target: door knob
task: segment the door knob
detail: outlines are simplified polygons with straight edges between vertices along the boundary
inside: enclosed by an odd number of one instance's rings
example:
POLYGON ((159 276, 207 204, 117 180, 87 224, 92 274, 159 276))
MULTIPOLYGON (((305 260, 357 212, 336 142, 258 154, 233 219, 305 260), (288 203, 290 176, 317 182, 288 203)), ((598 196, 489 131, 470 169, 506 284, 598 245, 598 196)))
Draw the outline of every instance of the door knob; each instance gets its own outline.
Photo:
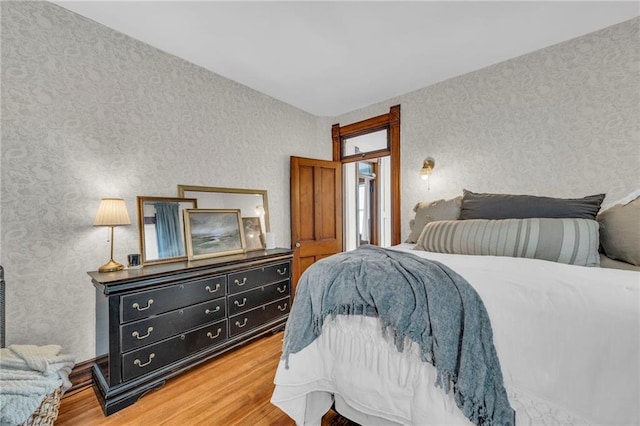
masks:
POLYGON ((301 242, 296 242, 295 245, 296 248, 299 248, 301 244, 299 243, 301 242))

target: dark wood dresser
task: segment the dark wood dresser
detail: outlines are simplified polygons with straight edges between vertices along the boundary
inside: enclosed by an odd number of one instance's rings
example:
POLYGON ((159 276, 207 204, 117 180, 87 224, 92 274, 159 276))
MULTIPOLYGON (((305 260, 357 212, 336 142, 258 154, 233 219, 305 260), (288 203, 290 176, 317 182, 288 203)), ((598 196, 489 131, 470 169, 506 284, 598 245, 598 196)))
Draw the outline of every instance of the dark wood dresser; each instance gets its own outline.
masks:
POLYGON ((110 273, 88 272, 96 289, 96 346, 97 362, 92 369, 95 390, 105 414, 109 415, 134 403, 145 393, 163 385, 165 380, 220 354, 283 327, 287 319, 291 304, 291 269, 292 251, 284 248, 188 262, 179 262, 147 266, 137 270, 126 270, 110 273))

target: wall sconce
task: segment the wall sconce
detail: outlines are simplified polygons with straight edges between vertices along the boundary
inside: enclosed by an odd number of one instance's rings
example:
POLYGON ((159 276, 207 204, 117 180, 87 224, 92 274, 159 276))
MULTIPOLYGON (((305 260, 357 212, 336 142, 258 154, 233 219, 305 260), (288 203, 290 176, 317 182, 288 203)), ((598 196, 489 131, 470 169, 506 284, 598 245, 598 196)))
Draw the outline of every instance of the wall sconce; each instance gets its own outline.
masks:
POLYGON ((111 227, 110 238, 110 261, 99 267, 98 272, 110 272, 122 270, 125 266, 113 260, 114 232, 114 226, 130 225, 131 223, 124 200, 120 198, 103 198, 100 203, 96 217, 94 222, 94 226, 107 226, 111 227))
POLYGON ((429 184, 429 177, 432 173, 434 168, 435 168, 435 161, 432 157, 428 157, 424 160, 422 168, 419 172, 421 179, 426 180, 427 182, 427 187, 428 191, 430 189, 429 184))

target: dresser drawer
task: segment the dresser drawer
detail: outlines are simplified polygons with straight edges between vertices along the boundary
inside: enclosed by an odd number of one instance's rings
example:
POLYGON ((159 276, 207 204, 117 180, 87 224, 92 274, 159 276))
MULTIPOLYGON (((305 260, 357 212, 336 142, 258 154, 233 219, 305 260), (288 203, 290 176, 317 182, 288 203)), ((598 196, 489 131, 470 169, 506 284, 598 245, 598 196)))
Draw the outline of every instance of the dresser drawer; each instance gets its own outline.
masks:
POLYGON ((287 314, 290 309, 290 298, 287 297, 257 308, 234 316, 229 317, 229 338, 246 332, 279 317, 287 314))
POLYGON ((228 293, 231 294, 248 290, 256 287, 290 278, 291 267, 289 262, 278 263, 280 264, 266 266, 259 268, 251 269, 229 274, 229 279, 228 281, 229 289, 228 293))
POLYGON ((122 355, 122 372, 123 380, 129 380, 160 368, 209 346, 216 345, 224 342, 227 338, 227 320, 220 321, 151 345, 122 355))
POLYGON ((155 290, 153 290, 122 296, 121 303, 121 321, 126 322, 170 311, 200 302, 218 298, 225 295, 226 279, 226 275, 221 275, 213 277, 191 281, 189 281, 155 290))
POLYGON ((240 293, 233 294, 228 297, 228 313, 231 315, 248 310, 272 301, 289 295, 290 283, 288 279, 287 280, 264 286, 240 293))
POLYGON ((142 346, 147 345, 207 323, 224 318, 226 314, 225 298, 220 298, 213 301, 202 303, 137 321, 121 326, 121 351, 125 352, 142 346))

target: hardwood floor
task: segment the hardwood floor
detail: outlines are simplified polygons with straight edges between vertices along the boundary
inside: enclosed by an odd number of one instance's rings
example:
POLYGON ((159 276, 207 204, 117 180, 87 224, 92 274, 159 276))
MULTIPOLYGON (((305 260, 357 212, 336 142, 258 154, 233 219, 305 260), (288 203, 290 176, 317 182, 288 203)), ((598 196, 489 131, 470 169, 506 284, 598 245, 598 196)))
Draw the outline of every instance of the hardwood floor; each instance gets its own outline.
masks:
MULTIPOLYGON (((104 416, 93 389, 87 389, 62 399, 56 426, 73 425, 181 425, 295 425, 289 417, 269 402, 274 387, 273 380, 281 351, 283 332, 266 337, 215 359, 167 381, 163 387, 142 397, 137 403, 107 417, 104 416)), ((344 419, 331 411, 323 418, 322 426, 344 424, 344 419)))

